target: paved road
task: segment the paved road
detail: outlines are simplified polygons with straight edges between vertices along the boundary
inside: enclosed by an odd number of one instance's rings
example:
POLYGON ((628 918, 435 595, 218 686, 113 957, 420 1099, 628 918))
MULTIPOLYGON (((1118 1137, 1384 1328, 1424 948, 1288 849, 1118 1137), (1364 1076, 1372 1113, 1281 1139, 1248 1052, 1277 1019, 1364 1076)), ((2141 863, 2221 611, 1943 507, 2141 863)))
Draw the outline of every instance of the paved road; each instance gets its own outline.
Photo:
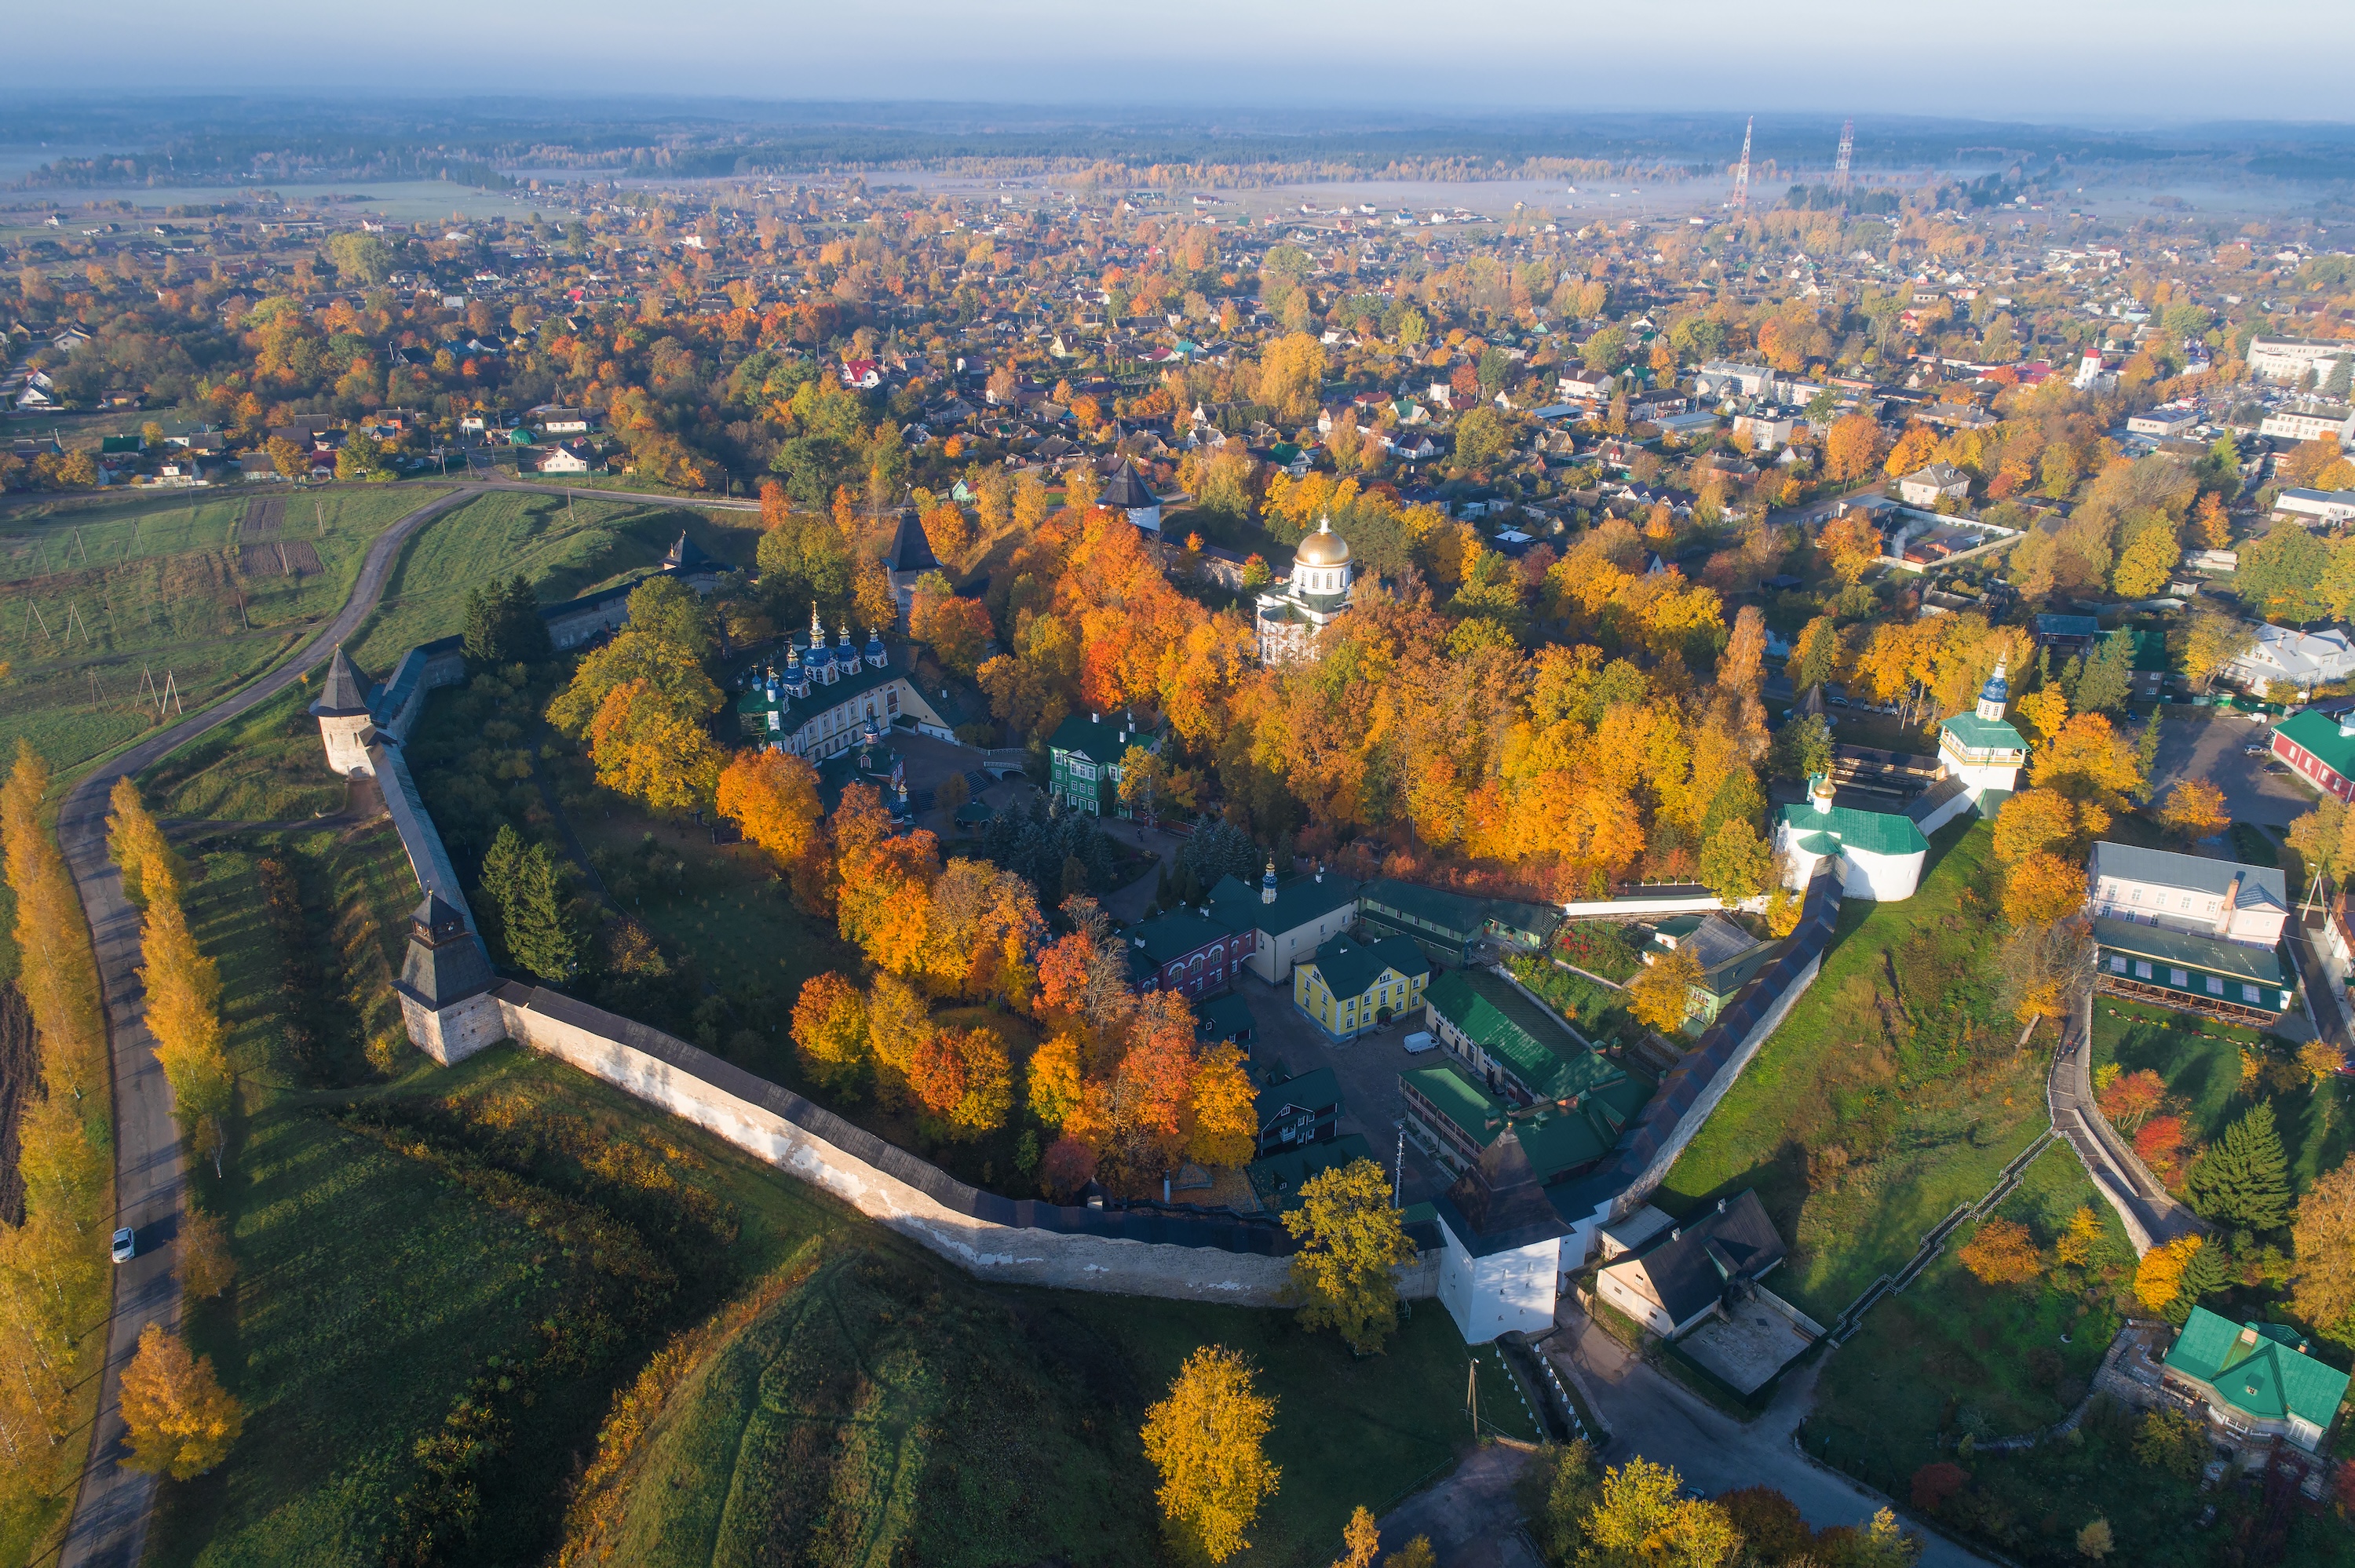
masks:
MULTIPOLYGON (((1749 1424, 1738 1423, 1628 1351, 1587 1318, 1572 1297, 1564 1297, 1558 1316, 1559 1330, 1540 1347, 1581 1392, 1612 1435, 1605 1458, 1614 1464, 1636 1454, 1677 1469, 1686 1482, 1710 1496, 1750 1485, 1766 1484, 1785 1494, 1816 1528, 1864 1523, 1890 1499, 1807 1458, 1795 1448, 1791 1438, 1812 1403, 1820 1361, 1788 1378, 1765 1413, 1749 1424)), ((1988 1560, 1907 1521, 1922 1540, 1921 1568, 1994 1568, 1988 1560)))
POLYGON ((2311 810, 2318 795, 2292 775, 2267 774, 2264 758, 2244 756, 2247 746, 2271 742, 2272 728, 2241 716, 2215 716, 2218 711, 2170 705, 2165 710, 2154 774, 2154 798, 2162 798, 2177 782, 2202 779, 2222 789, 2233 821, 2283 827, 2311 810))
POLYGON ((466 503, 481 486, 464 486, 436 496, 388 528, 370 546, 346 605, 321 633, 286 663, 212 707, 200 711, 101 766, 71 790, 60 810, 58 832, 91 931, 106 1003, 112 1066, 118 1225, 131 1225, 138 1236, 139 1255, 113 1270, 115 1298, 91 1449, 60 1557, 61 1568, 132 1568, 141 1558, 155 1489, 154 1478, 125 1467, 118 1378, 148 1322, 176 1330, 180 1295, 174 1266, 184 1183, 182 1155, 168 1089, 154 1054, 137 976, 139 920, 106 853, 105 827, 108 796, 117 779, 142 770, 187 741, 268 700, 326 659, 378 604, 401 546, 428 522, 466 503))

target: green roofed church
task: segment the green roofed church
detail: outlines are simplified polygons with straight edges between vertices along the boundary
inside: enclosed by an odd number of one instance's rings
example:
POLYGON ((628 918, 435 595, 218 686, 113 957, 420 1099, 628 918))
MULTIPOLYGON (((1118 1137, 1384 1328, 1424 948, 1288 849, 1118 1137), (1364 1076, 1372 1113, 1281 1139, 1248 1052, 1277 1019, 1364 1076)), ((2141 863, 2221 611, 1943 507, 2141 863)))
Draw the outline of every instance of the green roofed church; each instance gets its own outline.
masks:
POLYGON ((2283 1438, 2308 1453, 2319 1452, 2349 1386, 2350 1376, 2308 1355, 2305 1336, 2286 1326, 2252 1322, 2240 1324, 2195 1306, 2164 1361, 2164 1389, 2204 1416, 2217 1436, 2236 1446, 2254 1440, 2283 1438))

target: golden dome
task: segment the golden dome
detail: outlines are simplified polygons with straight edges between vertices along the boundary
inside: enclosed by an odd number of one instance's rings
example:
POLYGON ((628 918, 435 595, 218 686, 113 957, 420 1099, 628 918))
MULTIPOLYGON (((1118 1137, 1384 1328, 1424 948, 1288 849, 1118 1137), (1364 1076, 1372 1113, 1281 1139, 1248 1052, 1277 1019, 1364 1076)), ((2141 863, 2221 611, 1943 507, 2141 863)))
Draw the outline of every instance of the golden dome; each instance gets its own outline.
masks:
POLYGON ((1351 558, 1349 546, 1345 540, 1331 532, 1328 519, 1321 519, 1318 530, 1301 543, 1295 553, 1295 565, 1314 567, 1336 567, 1347 564, 1351 558))

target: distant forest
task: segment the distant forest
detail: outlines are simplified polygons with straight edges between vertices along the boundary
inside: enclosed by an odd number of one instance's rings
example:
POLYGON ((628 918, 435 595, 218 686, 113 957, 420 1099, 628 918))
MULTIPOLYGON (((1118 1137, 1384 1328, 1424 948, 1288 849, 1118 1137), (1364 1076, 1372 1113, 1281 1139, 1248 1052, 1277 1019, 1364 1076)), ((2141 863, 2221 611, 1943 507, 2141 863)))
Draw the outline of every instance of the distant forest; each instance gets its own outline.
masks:
MULTIPOLYGON (((982 174, 1093 173, 1100 180, 1217 187, 1339 178, 1678 178, 1721 172, 1739 155, 1744 116, 1689 113, 1465 117, 1207 112, 902 103, 759 103, 742 101, 623 100, 597 121, 553 100, 337 101, 227 96, 133 99, 18 97, 0 110, 0 142, 105 147, 101 155, 61 157, 26 176, 22 188, 247 183, 293 178, 442 178, 496 188, 515 171, 695 177, 953 167, 982 174)), ((2134 132, 1937 119, 1871 118, 1858 125, 1854 162, 1859 170, 1987 169, 2029 162, 2131 169, 2164 177, 2234 175, 2327 183, 2355 180, 2355 128, 2247 123, 2134 132)), ((1840 125, 1831 116, 1760 116, 1753 159, 1786 173, 1829 168, 1840 125)))

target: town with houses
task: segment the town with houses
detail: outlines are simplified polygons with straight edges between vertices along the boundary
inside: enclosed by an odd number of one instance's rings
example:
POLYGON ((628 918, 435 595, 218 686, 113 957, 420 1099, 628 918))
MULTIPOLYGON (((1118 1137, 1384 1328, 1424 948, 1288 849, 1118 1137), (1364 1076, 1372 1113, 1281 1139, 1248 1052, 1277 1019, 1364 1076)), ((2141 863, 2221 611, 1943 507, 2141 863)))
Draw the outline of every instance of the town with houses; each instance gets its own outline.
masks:
POLYGON ((2355 231, 2337 201, 2247 212, 2122 196, 2050 152, 1955 170, 1866 163, 1854 120, 1774 172, 1743 124, 1694 162, 1532 158, 1499 200, 1108 165, 910 181, 891 170, 481 172, 443 220, 361 195, 33 182, 1 191, 0 721, 19 748, 0 814, 15 914, 0 1017, 1 1434, 19 1473, 0 1510, 5 1561, 669 1561, 840 1562, 1824 1564, 2355 1563, 2355 231))

